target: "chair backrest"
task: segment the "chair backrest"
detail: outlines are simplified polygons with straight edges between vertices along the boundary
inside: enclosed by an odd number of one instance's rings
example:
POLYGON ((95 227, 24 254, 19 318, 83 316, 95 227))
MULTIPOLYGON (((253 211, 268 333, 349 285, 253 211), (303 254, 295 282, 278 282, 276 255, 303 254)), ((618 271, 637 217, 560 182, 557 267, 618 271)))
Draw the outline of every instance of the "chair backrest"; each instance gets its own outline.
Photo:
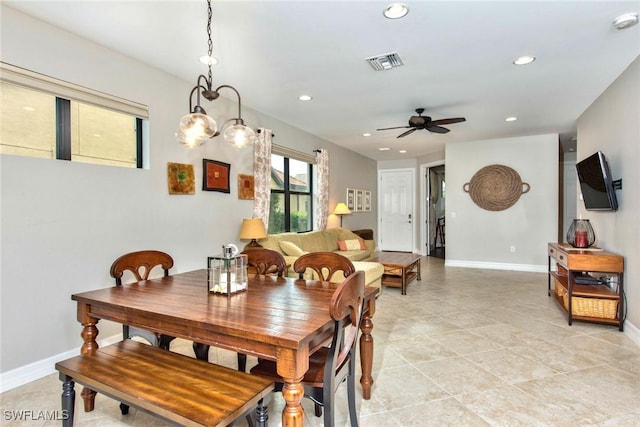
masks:
POLYGON ((174 261, 172 257, 166 253, 154 250, 144 250, 125 254, 116 259, 111 266, 110 273, 115 280, 117 286, 122 285, 122 276, 125 271, 130 271, 138 281, 147 280, 152 269, 157 266, 161 266, 164 271, 164 276, 169 276, 169 270, 174 266, 174 261))
POLYGON ((277 273, 277 277, 283 277, 286 270, 286 262, 283 256, 278 252, 273 250, 257 247, 259 248, 250 248, 243 251, 240 253, 247 256, 247 260, 248 266, 253 268, 256 274, 260 276, 277 273))
POLYGON ((296 260, 293 267, 295 272, 299 274, 300 279, 304 278, 304 274, 308 268, 314 271, 317 275, 319 280, 326 281, 330 281, 334 274, 339 271, 343 272, 345 278, 351 275, 355 272, 355 268, 349 259, 339 254, 331 252, 311 252, 300 256, 296 260))
POLYGON ((330 314, 334 322, 334 332, 325 367, 324 378, 325 386, 332 384, 336 387, 347 374, 354 374, 355 351, 363 309, 365 283, 364 272, 358 271, 346 278, 334 292, 330 304, 330 314))

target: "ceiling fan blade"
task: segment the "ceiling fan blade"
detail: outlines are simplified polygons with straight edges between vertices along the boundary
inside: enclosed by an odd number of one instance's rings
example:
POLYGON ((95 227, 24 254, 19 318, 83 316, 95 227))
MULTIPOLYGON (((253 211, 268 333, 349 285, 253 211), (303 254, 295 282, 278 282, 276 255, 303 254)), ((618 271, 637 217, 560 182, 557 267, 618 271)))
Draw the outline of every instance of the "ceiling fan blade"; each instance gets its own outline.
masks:
POLYGON ((451 118, 436 120, 432 121, 431 123, 435 125, 445 125, 449 124, 458 123, 466 121, 466 119, 461 117, 457 118, 451 118))
POLYGON ((450 130, 446 128, 434 125, 430 123, 426 126, 426 130, 430 131, 431 132, 442 134, 448 133, 450 130))
POLYGON ((417 130, 416 128, 413 128, 397 136, 397 138, 401 138, 410 134, 417 130))
POLYGON ((393 127, 385 128, 375 129, 378 131, 386 130, 397 129, 405 128, 409 128, 412 126, 401 126, 397 127, 393 127))

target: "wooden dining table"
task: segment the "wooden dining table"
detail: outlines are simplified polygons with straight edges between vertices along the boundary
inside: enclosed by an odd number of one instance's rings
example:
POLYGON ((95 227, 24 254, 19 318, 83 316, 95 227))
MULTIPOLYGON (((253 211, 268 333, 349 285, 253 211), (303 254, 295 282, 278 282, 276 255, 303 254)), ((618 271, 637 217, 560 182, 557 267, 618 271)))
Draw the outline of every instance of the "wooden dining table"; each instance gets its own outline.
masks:
MULTIPOLYGON (((303 426, 304 412, 301 403, 304 393, 301 381, 309 366, 309 356, 323 345, 332 334, 333 322, 329 313, 330 300, 337 284, 318 281, 287 278, 249 276, 248 290, 229 295, 213 294, 208 291, 206 268, 170 276, 80 293, 71 296, 77 303, 77 319, 83 325, 81 354, 91 354, 97 350, 98 320, 104 319, 246 354, 276 361, 278 374, 282 377, 284 385, 282 394, 286 403, 282 415, 282 426, 303 426)), ((370 399, 372 383, 373 338, 371 334, 373 327, 372 318, 375 312, 375 301, 380 289, 366 286, 363 318, 361 323, 360 352, 362 375, 360 381, 364 399, 370 399)), ((96 393, 86 388, 82 393, 86 411, 93 410, 96 393)))

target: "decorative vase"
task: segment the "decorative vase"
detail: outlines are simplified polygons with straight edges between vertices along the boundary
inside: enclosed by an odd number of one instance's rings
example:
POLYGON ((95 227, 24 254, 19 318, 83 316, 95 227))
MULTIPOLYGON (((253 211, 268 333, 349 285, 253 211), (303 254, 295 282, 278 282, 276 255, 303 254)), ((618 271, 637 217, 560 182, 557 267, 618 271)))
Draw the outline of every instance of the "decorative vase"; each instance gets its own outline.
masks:
POLYGON ((595 243, 595 236, 594 231, 588 219, 574 219, 567 233, 566 239, 569 244, 576 248, 587 248, 591 246, 595 243))

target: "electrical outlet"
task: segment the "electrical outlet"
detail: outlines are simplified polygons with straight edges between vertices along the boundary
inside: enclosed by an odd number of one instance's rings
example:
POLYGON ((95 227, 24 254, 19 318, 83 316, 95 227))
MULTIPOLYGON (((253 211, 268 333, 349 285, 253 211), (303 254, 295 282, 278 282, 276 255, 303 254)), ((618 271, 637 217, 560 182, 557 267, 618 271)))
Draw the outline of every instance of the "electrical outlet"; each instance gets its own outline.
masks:
POLYGON ((511 245, 510 247, 510 251, 511 253, 515 253, 516 251, 516 247, 515 245, 511 245))

